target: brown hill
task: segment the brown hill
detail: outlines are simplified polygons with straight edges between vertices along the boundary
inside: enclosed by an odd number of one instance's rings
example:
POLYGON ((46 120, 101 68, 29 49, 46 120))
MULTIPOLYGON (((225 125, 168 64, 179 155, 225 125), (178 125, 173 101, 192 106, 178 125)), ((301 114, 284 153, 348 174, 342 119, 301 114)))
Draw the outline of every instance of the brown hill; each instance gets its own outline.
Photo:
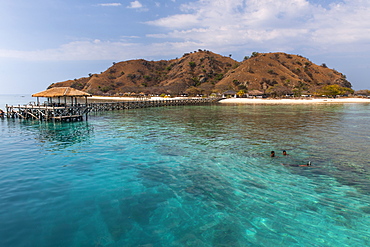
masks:
POLYGON ((268 94, 307 93, 318 93, 323 86, 336 84, 342 87, 352 88, 351 83, 347 81, 345 76, 335 70, 327 68, 325 64, 318 66, 302 56, 282 53, 266 53, 264 54, 254 53, 251 58, 245 60, 238 68, 231 70, 225 75, 224 79, 215 86, 222 89, 229 88, 229 84, 240 89, 260 90, 268 94))
POLYGON ((133 60, 115 63, 106 71, 99 74, 91 74, 87 77, 55 83, 48 87, 55 87, 68 86, 97 95, 118 95, 130 92, 135 93, 157 94, 166 93, 174 95, 185 93, 192 95, 201 93, 203 94, 220 93, 226 90, 244 91, 259 90, 267 94, 280 95, 291 93, 314 93, 319 91, 323 86, 336 84, 342 87, 352 87, 344 75, 323 65, 319 66, 314 64, 307 59, 301 56, 282 53, 253 53, 251 57, 242 62, 238 62, 229 57, 222 56, 208 51, 197 50, 197 52, 187 53, 180 58, 159 61, 133 60))

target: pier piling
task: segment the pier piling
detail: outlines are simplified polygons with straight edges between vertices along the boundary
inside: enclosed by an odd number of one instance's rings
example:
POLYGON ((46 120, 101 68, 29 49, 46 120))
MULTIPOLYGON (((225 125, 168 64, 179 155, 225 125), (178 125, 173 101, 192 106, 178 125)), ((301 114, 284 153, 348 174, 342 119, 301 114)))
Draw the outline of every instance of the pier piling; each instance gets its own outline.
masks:
POLYGON ((186 105, 195 105, 215 103, 219 101, 222 98, 191 98, 187 99, 175 99, 153 100, 126 101, 122 101, 103 103, 73 104, 69 105, 65 104, 56 104, 32 105, 34 104, 13 106, 6 105, 6 114, 7 118, 30 119, 44 121, 82 121, 84 114, 87 121, 88 113, 92 112, 109 111, 133 109, 153 107, 175 106, 186 105))

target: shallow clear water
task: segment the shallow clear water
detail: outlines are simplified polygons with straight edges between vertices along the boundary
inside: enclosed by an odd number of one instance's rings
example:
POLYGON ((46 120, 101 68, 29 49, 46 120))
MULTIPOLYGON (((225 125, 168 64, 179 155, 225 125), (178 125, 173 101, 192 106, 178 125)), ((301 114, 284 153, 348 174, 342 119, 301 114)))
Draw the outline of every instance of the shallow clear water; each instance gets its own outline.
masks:
POLYGON ((370 246, 370 157, 368 144, 370 140, 370 105, 352 104, 339 105, 278 106, 258 105, 166 107, 101 113, 89 117, 88 121, 72 123, 49 123, 33 121, 0 120, 0 246, 370 246), (304 164, 311 160, 313 167, 293 167, 280 164, 304 164), (270 150, 275 150, 279 157, 269 158, 270 150), (288 150, 289 157, 281 157, 282 149, 288 150))

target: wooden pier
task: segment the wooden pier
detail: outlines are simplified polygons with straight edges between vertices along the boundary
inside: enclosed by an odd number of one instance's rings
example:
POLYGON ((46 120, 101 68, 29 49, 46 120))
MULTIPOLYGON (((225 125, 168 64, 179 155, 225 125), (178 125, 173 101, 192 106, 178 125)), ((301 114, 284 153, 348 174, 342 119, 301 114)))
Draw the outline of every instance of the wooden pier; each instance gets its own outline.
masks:
POLYGON ((31 119, 49 121, 49 120, 60 121, 79 121, 83 120, 83 115, 87 115, 89 110, 88 106, 84 105, 69 105, 61 106, 39 105, 7 106, 6 107, 6 114, 7 118, 31 119))
POLYGON ((170 106, 191 105, 197 105, 214 103, 218 102, 221 98, 190 98, 186 99, 174 99, 152 100, 148 99, 133 101, 121 101, 105 103, 73 104, 58 104, 30 105, 6 106, 6 114, 7 118, 29 119, 47 121, 79 121, 83 120, 83 115, 87 119, 89 112, 112 111, 117 110, 136 109, 141 108, 170 106))
POLYGON ((115 110, 136 109, 140 108, 157 107, 170 106, 191 105, 195 105, 215 103, 219 101, 222 98, 190 98, 186 99, 173 99, 153 100, 149 100, 127 101, 114 102, 104 103, 92 103, 88 105, 89 108, 89 112, 110 111, 115 110))

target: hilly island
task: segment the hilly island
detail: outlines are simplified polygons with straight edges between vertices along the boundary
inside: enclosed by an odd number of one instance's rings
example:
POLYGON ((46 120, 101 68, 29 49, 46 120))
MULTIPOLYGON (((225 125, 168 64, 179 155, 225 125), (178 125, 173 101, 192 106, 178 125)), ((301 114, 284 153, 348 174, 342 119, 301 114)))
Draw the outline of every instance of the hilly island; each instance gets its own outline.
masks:
POLYGON ((135 94, 158 95, 162 94, 179 95, 186 94, 190 96, 218 94, 228 90, 236 91, 239 95, 248 94, 262 94, 277 97, 289 94, 299 96, 303 94, 322 95, 348 94, 353 92, 351 83, 347 80, 345 75, 333 69, 329 69, 325 64, 317 65, 313 63, 308 59, 299 55, 295 55, 278 52, 274 53, 263 53, 253 52, 251 56, 246 56, 242 62, 232 59, 231 55, 227 57, 205 50, 199 50, 190 53, 186 53, 180 58, 170 60, 148 61, 142 59, 119 62, 115 63, 105 71, 98 74, 91 74, 87 77, 50 84, 49 88, 56 87, 70 87, 96 95, 116 95, 135 94))

